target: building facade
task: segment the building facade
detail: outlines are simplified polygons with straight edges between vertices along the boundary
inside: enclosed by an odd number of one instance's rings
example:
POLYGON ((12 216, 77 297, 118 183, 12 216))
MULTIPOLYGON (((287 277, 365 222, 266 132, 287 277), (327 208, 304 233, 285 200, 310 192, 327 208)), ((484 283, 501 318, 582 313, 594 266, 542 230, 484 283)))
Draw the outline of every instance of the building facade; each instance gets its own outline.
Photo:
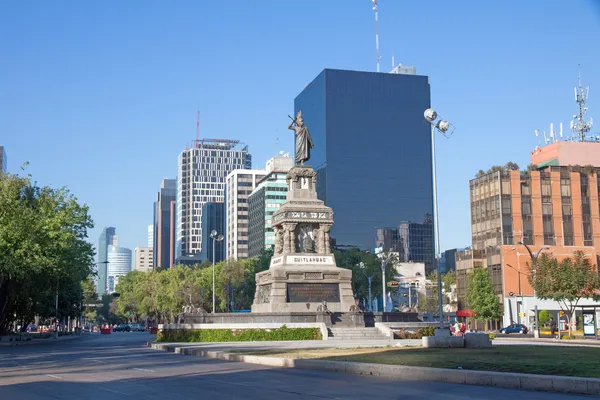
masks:
POLYGON ((152 248, 148 247, 136 247, 134 250, 134 270, 142 272, 151 272, 153 269, 153 252, 152 248))
POLYGON ((152 224, 150 225, 148 225, 148 248, 154 249, 154 225, 152 224))
POLYGON ((116 229, 113 227, 105 227, 102 231, 99 240, 99 244, 97 250, 97 272, 98 276, 97 287, 97 293, 101 296, 107 292, 107 281, 108 277, 107 272, 107 263, 108 259, 107 254, 109 245, 113 245, 116 235, 116 229))
POLYGON ((107 293, 113 293, 120 277, 125 275, 131 271, 132 267, 132 250, 114 245, 110 245, 107 249, 107 258, 108 262, 107 269, 107 293))
POLYGON ((249 257, 254 257, 260 254, 263 249, 271 249, 274 245, 274 232, 271 225, 273 215, 287 199, 288 186, 286 180, 287 172, 294 166, 294 160, 287 156, 273 158, 268 161, 265 169, 266 175, 248 197, 248 221, 249 225, 248 240, 248 253, 249 257))
POLYGON ((424 263, 427 273, 433 272, 435 266, 434 261, 434 245, 432 233, 433 229, 433 220, 431 215, 425 215, 423 223, 406 221, 402 222, 395 228, 376 228, 376 247, 383 247, 383 250, 398 253, 399 262, 415 262, 424 263))
POLYGON ((202 218, 202 206, 208 202, 223 203, 225 195, 225 181, 230 172, 237 169, 251 169, 251 157, 248 151, 248 147, 236 140, 220 139, 203 139, 196 142, 195 148, 187 149, 181 153, 178 160, 177 195, 176 206, 176 257, 181 258, 200 253, 203 247, 202 218))
POLYGON ((153 266, 157 268, 170 268, 174 265, 175 255, 175 209, 177 190, 177 181, 174 179, 163 179, 155 204, 153 238, 154 249, 153 256, 153 266))
MULTIPOLYGON (((304 120, 310 132, 314 146, 309 163, 317 173, 317 197, 335 210, 335 223, 330 234, 337 246, 356 246, 362 249, 371 249, 376 238, 378 227, 395 227, 403 221, 425 224, 427 241, 433 243, 433 225, 426 221, 433 213, 431 138, 430 126, 424 121, 423 112, 430 107, 430 86, 427 76, 349 71, 325 69, 295 98, 295 112, 302 110, 304 120)), ((433 245, 426 257, 433 261, 433 245)))
POLYGON ((235 260, 247 258, 249 255, 248 235, 249 231, 248 208, 248 197, 257 185, 257 184, 266 174, 266 170, 234 170, 226 176, 226 234, 225 238, 226 244, 226 258, 235 260))
POLYGON ((5 173, 7 170, 7 158, 5 148, 2 146, 0 146, 0 173, 5 173))
POLYGON ((584 251, 593 262, 597 264, 600 245, 600 204, 597 197, 600 191, 599 166, 547 166, 541 170, 521 171, 497 171, 480 176, 470 181, 472 247, 456 253, 457 283, 459 306, 464 308, 467 289, 468 273, 474 268, 487 268, 490 273, 495 291, 505 307, 504 324, 512 322, 526 323, 531 311, 525 308, 522 298, 535 296, 528 280, 531 257, 530 252, 547 252, 560 259, 572 256, 575 250, 584 251))
POLYGON ((202 210, 202 227, 203 243, 205 243, 200 254, 200 258, 203 260, 218 262, 225 260, 225 245, 224 241, 214 241, 214 259, 213 256, 213 240, 210 236, 212 231, 215 231, 219 234, 224 234, 225 228, 225 207, 224 203, 214 203, 210 202, 203 205, 202 210))

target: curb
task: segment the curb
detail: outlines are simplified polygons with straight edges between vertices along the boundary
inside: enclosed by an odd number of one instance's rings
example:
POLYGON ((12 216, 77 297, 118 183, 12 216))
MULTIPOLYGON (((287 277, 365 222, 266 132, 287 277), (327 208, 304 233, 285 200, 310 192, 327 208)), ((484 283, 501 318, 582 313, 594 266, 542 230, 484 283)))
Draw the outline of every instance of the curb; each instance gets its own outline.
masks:
POLYGON ((600 379, 528 374, 447 369, 349 362, 300 359, 292 359, 273 357, 248 355, 215 351, 209 351, 191 347, 178 347, 173 345, 147 342, 147 347, 152 349, 161 350, 178 354, 212 358, 221 360, 241 362, 284 368, 293 368, 341 372, 357 375, 375 376, 400 380, 440 381, 449 383, 496 387, 514 389, 600 396, 600 379))

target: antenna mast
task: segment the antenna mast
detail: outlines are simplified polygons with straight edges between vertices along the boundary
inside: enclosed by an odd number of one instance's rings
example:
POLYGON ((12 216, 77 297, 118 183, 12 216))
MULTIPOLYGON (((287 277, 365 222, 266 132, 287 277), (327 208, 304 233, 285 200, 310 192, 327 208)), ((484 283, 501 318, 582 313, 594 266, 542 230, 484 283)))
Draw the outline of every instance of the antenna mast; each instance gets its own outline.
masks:
POLYGON ((197 113, 197 117, 196 134, 196 140, 195 147, 198 148, 199 146, 199 124, 200 116, 200 112, 198 109, 197 113))
POLYGON ((380 63, 379 48, 379 44, 378 23, 378 7, 377 0, 372 0, 373 4, 373 9, 375 16, 375 24, 376 32, 375 36, 376 40, 376 54, 377 72, 380 72, 380 63))
POLYGON ((585 120, 585 115, 587 112, 588 108, 586 107, 586 103, 589 96, 589 87, 583 89, 581 82, 581 76, 579 71, 578 76, 578 87, 575 88, 575 99, 578 104, 578 114, 574 115, 573 120, 571 124, 571 129, 574 135, 577 134, 579 141, 585 141, 586 133, 590 131, 592 127, 592 118, 588 121, 585 120))

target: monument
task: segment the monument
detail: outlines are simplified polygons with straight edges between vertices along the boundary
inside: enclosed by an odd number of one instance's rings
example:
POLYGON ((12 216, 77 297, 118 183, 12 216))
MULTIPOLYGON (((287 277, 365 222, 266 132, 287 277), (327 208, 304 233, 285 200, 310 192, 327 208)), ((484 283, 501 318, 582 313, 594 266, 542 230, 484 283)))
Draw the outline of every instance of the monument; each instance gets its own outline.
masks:
POLYGON ((300 110, 288 128, 295 131, 296 165, 288 172, 286 180, 288 185, 287 201, 273 214, 272 225, 275 235, 275 247, 269 270, 256 274, 256 289, 252 313, 278 313, 315 311, 348 312, 355 312, 356 308, 352 288, 352 270, 337 267, 335 258, 331 251, 329 233, 333 222, 333 211, 317 198, 316 187, 317 174, 311 167, 303 164, 310 158, 310 149, 314 146, 300 110))

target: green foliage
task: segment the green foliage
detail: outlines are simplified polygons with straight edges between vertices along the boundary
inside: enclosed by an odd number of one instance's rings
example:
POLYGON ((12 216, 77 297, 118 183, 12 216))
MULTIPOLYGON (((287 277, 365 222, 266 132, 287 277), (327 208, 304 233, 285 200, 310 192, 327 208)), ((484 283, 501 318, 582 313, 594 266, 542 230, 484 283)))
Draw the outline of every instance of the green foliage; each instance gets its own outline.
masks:
POLYGON ((550 313, 546 310, 542 310, 539 312, 538 319, 540 326, 543 326, 549 323, 551 317, 550 313))
MULTIPOLYGON (((381 264, 382 260, 376 255, 372 253, 362 251, 357 248, 351 248, 343 251, 333 250, 338 267, 344 268, 352 270, 352 285, 355 296, 360 299, 368 299, 368 276, 372 277, 371 286, 371 290, 372 296, 381 297, 382 293, 382 281, 381 264)), ((397 258, 392 258, 386 266, 385 273, 386 282, 392 281, 396 271, 397 258)), ((387 259, 387 253, 382 256, 387 259)))
MULTIPOLYGON (((212 265, 199 264, 193 268, 181 266, 163 270, 157 270, 147 273, 133 271, 121 278, 115 290, 122 295, 113 302, 112 309, 106 307, 104 318, 108 319, 112 311, 119 320, 132 322, 136 322, 146 317, 160 323, 175 323, 179 314, 183 312, 185 307, 196 309, 212 310, 212 265)), ((217 312, 226 312, 250 308, 253 302, 255 293, 255 274, 268 269, 272 251, 265 250, 258 257, 236 261, 226 261, 215 264, 215 308, 217 312)))
POLYGON ((419 328, 417 332, 421 337, 426 336, 434 336, 435 332, 435 328, 431 326, 429 327, 425 327, 419 328))
POLYGON ((420 339, 425 336, 434 336, 435 331, 435 327, 423 327, 418 329, 415 333, 404 329, 400 329, 394 332, 395 338, 400 339, 420 339))
POLYGON ((78 315, 82 297, 82 284, 92 272, 93 258, 93 246, 87 242, 87 230, 93 227, 87 206, 79 204, 74 196, 66 188, 56 189, 48 187, 41 187, 31 181, 29 176, 25 177, 0 173, 0 334, 6 332, 13 321, 17 321, 24 326, 33 321, 35 315, 46 321, 55 315, 55 298, 57 291, 59 296, 59 318, 78 315))
POLYGON ((536 263, 530 267, 529 282, 535 290, 538 297, 545 300, 550 298, 558 303, 570 321, 573 317, 576 307, 582 298, 599 298, 598 293, 600 289, 600 276, 596 267, 586 256, 583 251, 575 251, 572 257, 568 257, 560 261, 555 257, 546 253, 542 253, 536 263))
POLYGON ((156 342, 218 342, 261 341, 283 341, 306 340, 322 340, 321 330, 317 328, 289 328, 284 325, 280 328, 276 329, 236 329, 238 330, 226 329, 170 330, 160 331, 157 335, 156 342))
POLYGON ((478 268, 471 273, 469 278, 467 299, 468 305, 471 310, 475 315, 475 319, 488 321, 494 319, 499 319, 502 314, 501 305, 494 291, 491 278, 487 270, 488 269, 478 268))

